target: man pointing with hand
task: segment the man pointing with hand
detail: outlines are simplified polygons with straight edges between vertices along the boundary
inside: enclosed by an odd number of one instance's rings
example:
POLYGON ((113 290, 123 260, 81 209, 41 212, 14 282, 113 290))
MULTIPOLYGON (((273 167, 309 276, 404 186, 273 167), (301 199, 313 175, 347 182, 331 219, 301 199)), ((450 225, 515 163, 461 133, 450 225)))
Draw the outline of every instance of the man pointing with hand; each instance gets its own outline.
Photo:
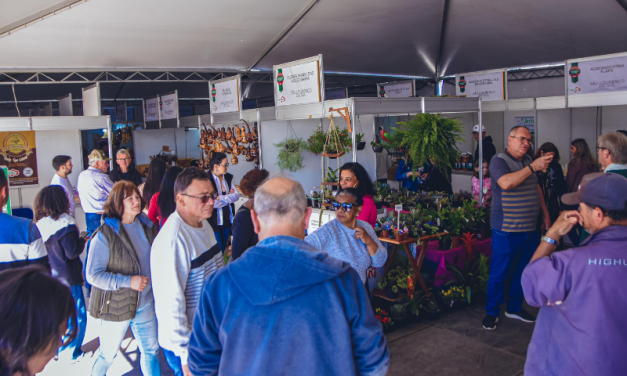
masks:
POLYGON ((549 228, 551 224, 549 214, 534 171, 546 169, 552 160, 552 156, 544 156, 533 161, 527 154, 532 139, 529 130, 523 126, 516 126, 510 131, 507 149, 492 158, 489 168, 493 193, 491 216, 492 235, 492 252, 487 294, 486 315, 482 323, 484 329, 495 330, 501 307, 505 300, 505 284, 513 263, 517 262, 510 280, 508 301, 505 317, 516 319, 530 323, 535 322, 535 317, 522 309, 523 293, 520 281, 523 270, 528 263, 539 242, 536 224, 539 211, 542 210, 544 219, 543 228, 549 228))
POLYGON ((538 320, 528 350, 524 376, 545 375, 587 375, 604 376, 624 374, 624 355, 627 351, 627 322, 624 315, 627 310, 627 256, 627 178, 617 174, 607 173, 592 173, 584 176, 578 191, 563 195, 561 200, 568 205, 579 205, 579 211, 562 212, 542 241, 522 275, 522 284, 527 302, 531 305, 540 306, 538 320), (576 223, 580 223, 591 235, 577 248, 554 253, 562 235, 567 234, 576 223))

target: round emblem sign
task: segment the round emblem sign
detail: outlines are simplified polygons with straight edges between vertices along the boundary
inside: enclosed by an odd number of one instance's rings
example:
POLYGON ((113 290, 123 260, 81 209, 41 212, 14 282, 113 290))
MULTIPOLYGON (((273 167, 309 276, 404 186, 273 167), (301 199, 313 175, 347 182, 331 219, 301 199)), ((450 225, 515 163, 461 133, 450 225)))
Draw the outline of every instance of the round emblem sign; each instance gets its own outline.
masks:
POLYGON ((33 175, 33 169, 29 167, 25 167, 27 168, 24 168, 23 173, 24 176, 29 177, 33 175))

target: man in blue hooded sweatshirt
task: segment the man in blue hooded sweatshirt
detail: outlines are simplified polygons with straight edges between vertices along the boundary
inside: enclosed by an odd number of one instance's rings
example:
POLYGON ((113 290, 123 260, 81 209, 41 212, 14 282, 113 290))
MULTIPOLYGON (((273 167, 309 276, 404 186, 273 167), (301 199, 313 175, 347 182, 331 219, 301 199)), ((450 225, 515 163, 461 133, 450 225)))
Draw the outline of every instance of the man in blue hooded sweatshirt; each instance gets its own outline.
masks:
POLYGON ((264 183, 255 193, 254 209, 251 213, 255 231, 259 236, 259 243, 244 253, 242 257, 216 272, 206 280, 194 320, 189 347, 189 369, 195 375, 332 375, 386 375, 389 365, 389 353, 381 325, 375 318, 360 277, 348 264, 329 256, 303 241, 311 212, 307 207, 305 193, 300 183, 279 176, 264 183))

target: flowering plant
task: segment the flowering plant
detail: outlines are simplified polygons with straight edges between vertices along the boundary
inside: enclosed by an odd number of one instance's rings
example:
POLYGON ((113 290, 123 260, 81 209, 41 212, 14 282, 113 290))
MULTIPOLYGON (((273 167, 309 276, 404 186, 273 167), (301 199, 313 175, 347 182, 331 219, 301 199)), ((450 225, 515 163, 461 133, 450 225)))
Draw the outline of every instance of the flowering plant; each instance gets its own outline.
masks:
POLYGON ((456 286, 451 286, 446 290, 442 290, 441 294, 442 298, 444 304, 451 307, 453 306, 455 302, 466 302, 466 292, 463 288, 456 286))
POLYGON ((388 315, 386 311, 379 308, 376 308, 375 312, 375 316, 382 324, 385 330, 386 329, 390 327, 394 324, 388 315))

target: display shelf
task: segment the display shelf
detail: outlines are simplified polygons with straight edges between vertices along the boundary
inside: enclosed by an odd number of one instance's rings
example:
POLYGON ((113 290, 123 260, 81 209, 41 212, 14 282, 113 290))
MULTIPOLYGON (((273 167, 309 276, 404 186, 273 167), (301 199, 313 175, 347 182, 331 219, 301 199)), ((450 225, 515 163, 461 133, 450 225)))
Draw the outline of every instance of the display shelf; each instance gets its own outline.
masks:
POLYGON ((345 152, 340 152, 342 153, 334 153, 336 154, 328 153, 322 153, 321 156, 324 157, 333 158, 337 158, 342 156, 345 155, 345 152))

